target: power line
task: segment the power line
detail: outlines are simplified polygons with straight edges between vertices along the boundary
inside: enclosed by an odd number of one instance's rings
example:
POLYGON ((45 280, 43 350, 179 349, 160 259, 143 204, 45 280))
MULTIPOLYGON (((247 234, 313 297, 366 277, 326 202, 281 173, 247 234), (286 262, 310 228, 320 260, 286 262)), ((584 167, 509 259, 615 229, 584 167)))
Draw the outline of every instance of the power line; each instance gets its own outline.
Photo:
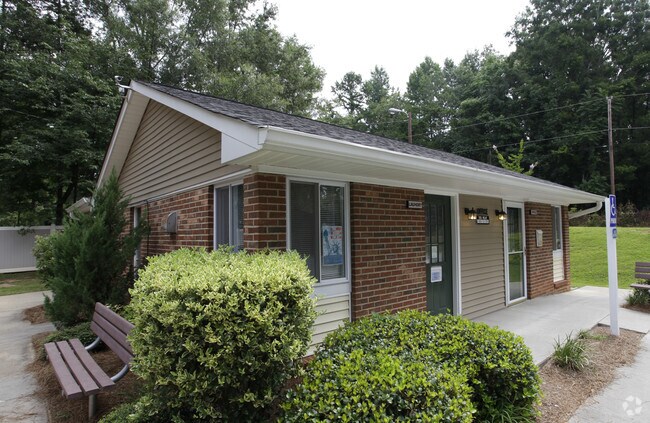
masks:
MULTIPOLYGON (((599 133, 607 132, 607 129, 603 129, 599 130, 587 131, 579 133, 560 136, 545 138, 534 140, 525 141, 525 144, 530 144, 569 138, 582 136, 587 135, 591 135, 599 133)), ((644 126, 640 127, 629 127, 613 128, 613 131, 633 130, 637 130, 650 129, 650 126, 644 126)), ((460 154, 470 152, 478 151, 487 149, 491 149, 493 147, 480 147, 478 148, 470 149, 454 152, 454 154, 460 154)), ((503 147, 514 146, 519 145, 519 141, 515 143, 502 144, 496 147, 503 147)), ((633 143, 636 145, 641 143, 633 143)))
MULTIPOLYGON (((599 99, 595 99, 547 109, 505 117, 494 119, 489 121, 481 122, 458 126, 448 126, 435 128, 423 133, 413 134, 413 136, 430 135, 436 135, 431 131, 442 130, 454 130, 490 124, 513 119, 559 110, 602 101, 604 99, 600 98, 599 99)), ((646 96, 650 95, 650 92, 645 92, 643 93, 637 93, 613 96, 613 101, 617 98, 629 97, 646 96)))

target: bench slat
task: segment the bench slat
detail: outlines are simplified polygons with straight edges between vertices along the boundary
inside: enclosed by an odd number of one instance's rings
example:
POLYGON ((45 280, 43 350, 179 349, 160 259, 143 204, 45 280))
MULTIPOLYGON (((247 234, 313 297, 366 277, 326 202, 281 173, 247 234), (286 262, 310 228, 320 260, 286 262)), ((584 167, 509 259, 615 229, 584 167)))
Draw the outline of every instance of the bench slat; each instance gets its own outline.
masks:
POLYGON ((103 319, 101 316, 96 316, 91 324, 91 330, 100 337, 105 344, 126 364, 132 360, 133 356, 132 352, 125 348, 124 344, 115 339, 105 328, 114 332, 118 330, 108 325, 103 325, 103 322, 99 324, 97 323, 103 319))
POLYGON ((95 308, 95 312, 100 315, 108 322, 113 326, 117 327, 120 331, 126 335, 134 328, 134 325, 104 305, 100 303, 96 303, 95 308))
POLYGON ((650 279, 650 273, 642 274, 644 273, 636 273, 635 276, 635 278, 640 279, 650 279))
POLYGON ((72 399, 82 397, 83 393, 80 387, 75 380, 63 359, 60 352, 55 343, 48 343, 44 345, 48 358, 52 365, 55 371, 55 374, 64 392, 66 397, 72 399))
POLYGON ((650 290, 650 285, 646 284, 631 284, 630 287, 633 288, 645 290, 650 290))
POLYGON ((61 353, 62 357, 79 385, 86 396, 97 393, 100 389, 92 376, 84 366, 67 341, 61 341, 56 343, 57 347, 61 353))
POLYGON ((83 365, 88 371, 101 390, 114 387, 115 383, 111 379, 99 366, 85 349, 82 343, 77 339, 71 339, 69 342, 76 355, 78 356, 83 365))

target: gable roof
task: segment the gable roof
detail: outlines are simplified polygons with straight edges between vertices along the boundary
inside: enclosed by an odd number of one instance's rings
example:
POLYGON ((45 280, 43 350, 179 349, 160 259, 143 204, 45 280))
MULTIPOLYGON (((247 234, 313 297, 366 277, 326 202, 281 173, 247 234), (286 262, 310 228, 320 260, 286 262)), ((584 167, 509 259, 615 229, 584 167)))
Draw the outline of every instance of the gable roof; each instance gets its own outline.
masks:
POLYGON ((341 140, 365 146, 421 157, 425 157, 470 168, 480 169, 490 172, 531 181, 539 182, 552 186, 566 188, 562 185, 519 173, 447 152, 355 130, 303 117, 231 101, 208 95, 171 87, 159 84, 140 82, 144 85, 195 105, 209 111, 240 120, 246 123, 260 127, 276 127, 308 134, 341 140))
POLYGON ((442 192, 484 195, 518 201, 534 201, 561 205, 602 202, 603 197, 449 153, 306 118, 154 83, 132 81, 124 103, 103 165, 98 185, 114 167, 119 171, 125 160, 145 109, 150 100, 159 102, 220 131, 222 135, 222 162, 257 167, 263 171, 302 170, 307 169, 316 173, 355 176, 371 182, 400 184, 442 192))

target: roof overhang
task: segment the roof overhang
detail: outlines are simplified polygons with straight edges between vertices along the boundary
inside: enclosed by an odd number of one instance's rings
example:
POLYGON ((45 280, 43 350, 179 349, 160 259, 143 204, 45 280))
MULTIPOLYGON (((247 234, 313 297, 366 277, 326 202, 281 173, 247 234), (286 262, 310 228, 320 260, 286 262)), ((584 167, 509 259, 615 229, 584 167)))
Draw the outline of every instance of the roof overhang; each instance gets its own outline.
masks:
POLYGON ((315 176, 321 175, 347 180, 415 188, 440 192, 488 196, 512 201, 537 202, 558 205, 598 203, 604 201, 604 197, 560 185, 550 184, 541 180, 527 179, 460 165, 430 158, 417 156, 315 135, 269 126, 265 138, 257 152, 232 159, 232 163, 259 167, 263 170, 287 173, 308 171, 315 176))
POLYGON ((357 182, 363 182, 421 189, 431 192, 488 196, 512 201, 537 202, 558 205, 601 203, 604 197, 540 180, 529 179, 410 154, 272 126, 259 126, 216 113, 132 80, 120 113, 98 182, 99 187, 113 170, 120 173, 138 129, 149 101, 156 101, 221 132, 221 157, 223 163, 250 166, 266 172, 329 178, 357 182))

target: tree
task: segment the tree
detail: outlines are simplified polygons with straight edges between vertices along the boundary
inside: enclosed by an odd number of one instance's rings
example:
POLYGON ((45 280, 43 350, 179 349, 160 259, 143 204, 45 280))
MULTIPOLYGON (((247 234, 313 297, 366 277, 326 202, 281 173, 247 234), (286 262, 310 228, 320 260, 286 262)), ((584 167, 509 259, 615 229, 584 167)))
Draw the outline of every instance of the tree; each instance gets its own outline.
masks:
POLYGON ((591 186, 598 181, 607 182, 601 177, 608 174, 608 153, 602 146, 607 144, 605 96, 614 95, 614 126, 621 129, 615 133, 617 165, 617 191, 622 201, 634 200, 646 205, 650 204, 644 191, 650 176, 649 147, 646 142, 647 131, 627 128, 639 128, 647 126, 650 117, 647 96, 641 94, 650 90, 650 37, 647 24, 650 5, 646 0, 596 0, 562 1, 533 0, 529 9, 518 18, 510 34, 517 48, 509 59, 517 76, 513 86, 513 93, 520 106, 520 114, 530 114, 521 121, 526 130, 525 139, 546 141, 530 145, 529 155, 541 163, 539 174, 544 178, 568 185, 576 185, 583 181, 591 186), (546 113, 534 113, 545 109, 546 113))
POLYGON ((39 240, 35 252, 38 267, 45 284, 53 292, 53 298, 45 297, 45 311, 52 321, 67 327, 91 319, 95 302, 111 304, 124 304, 128 297, 128 289, 133 283, 133 269, 129 269, 136 249, 148 229, 145 221, 130 233, 123 235, 129 225, 125 218, 128 202, 122 195, 118 183, 117 176, 113 173, 101 187, 95 192, 93 210, 88 214, 76 213, 73 218, 66 220, 63 231, 39 240))
POLYGON ((315 103, 314 95, 322 87, 323 71, 312 63, 308 47, 299 43, 295 37, 284 38, 273 25, 278 10, 267 2, 259 6, 257 0, 178 0, 127 0, 105 1, 96 2, 95 10, 102 23, 101 37, 118 48, 127 51, 135 59, 136 71, 128 77, 147 80, 203 92, 230 99, 297 114, 307 115, 315 103))
POLYGON ((0 113, 0 194, 3 200, 0 206, 0 219, 9 224, 26 225, 51 221, 61 223, 66 205, 89 193, 111 131, 119 101, 108 75, 114 75, 116 67, 108 60, 119 58, 103 46, 94 42, 89 31, 84 28, 84 13, 82 3, 40 2, 19 1, 3 1, 2 24, 3 28, 2 55, 0 62, 0 95, 2 99, 0 113))
POLYGON ((530 165, 528 170, 525 170, 522 166, 522 162, 524 155, 524 141, 520 140, 519 149, 517 153, 509 154, 507 158, 501 153, 499 151, 497 146, 493 144, 493 149, 496 153, 499 164, 505 169, 511 170, 511 171, 528 175, 532 175, 537 164, 538 163, 534 163, 530 165))

